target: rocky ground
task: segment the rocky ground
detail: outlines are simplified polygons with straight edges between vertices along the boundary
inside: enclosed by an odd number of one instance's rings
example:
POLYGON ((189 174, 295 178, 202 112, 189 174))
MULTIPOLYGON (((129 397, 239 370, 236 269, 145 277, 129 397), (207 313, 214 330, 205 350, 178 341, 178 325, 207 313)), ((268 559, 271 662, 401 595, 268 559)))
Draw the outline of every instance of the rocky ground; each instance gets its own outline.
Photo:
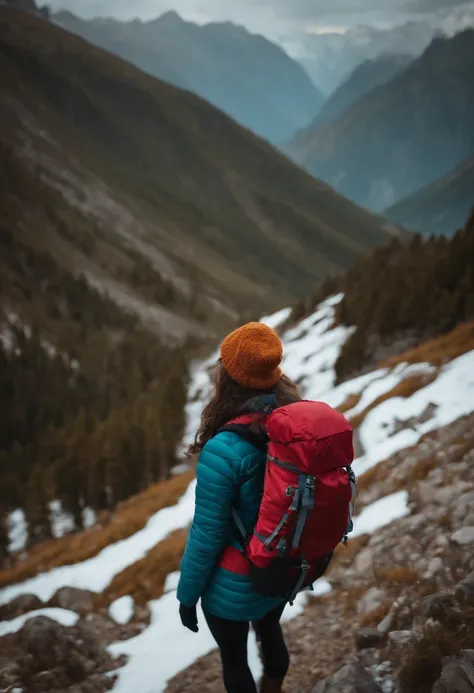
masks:
MULTIPOLYGON (((286 684, 287 693, 468 693, 474 686, 474 414, 427 436, 416 448, 399 453, 361 477, 358 511, 376 499, 404 488, 409 492, 410 514, 369 536, 360 536, 338 551, 328 576, 335 590, 329 596, 313 598, 303 614, 285 626, 293 662, 286 684)), ((106 610, 95 611, 93 594, 64 587, 45 606, 35 597, 25 595, 0 608, 0 622, 47 606, 64 608, 79 614, 79 621, 69 628, 41 615, 31 618, 19 632, 0 638, 0 691, 11 693, 102 693, 113 686, 114 670, 122 663, 108 655, 107 644, 139 634, 149 623, 148 607, 137 607, 132 621, 123 627, 112 620, 106 610)), ((214 651, 172 679, 166 693, 223 693, 218 655, 214 651)), ((161 646, 157 641, 157 657, 161 646)))
POLYGON ((106 610, 94 611, 94 595, 87 591, 66 587, 59 590, 47 604, 43 604, 35 595, 22 595, 0 609, 0 622, 17 618, 22 615, 46 608, 59 608, 74 612, 80 617, 73 627, 66 627, 44 615, 32 616, 18 632, 0 638, 0 692, 5 693, 84 693, 103 693, 112 688, 115 678, 113 671, 124 662, 110 656, 106 648, 110 643, 133 637, 142 631, 149 623, 149 611, 147 607, 135 607, 135 613, 130 623, 121 626, 112 620, 106 610))

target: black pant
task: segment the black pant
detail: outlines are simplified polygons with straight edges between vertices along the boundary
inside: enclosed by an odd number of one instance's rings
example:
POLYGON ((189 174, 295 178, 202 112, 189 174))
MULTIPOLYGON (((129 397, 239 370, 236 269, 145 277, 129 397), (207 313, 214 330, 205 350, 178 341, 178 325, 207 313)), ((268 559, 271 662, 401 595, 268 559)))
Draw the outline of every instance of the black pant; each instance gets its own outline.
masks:
MULTIPOLYGON (((248 664, 247 645, 250 623, 222 619, 206 612, 205 617, 211 632, 219 647, 222 662, 224 683, 227 693, 257 693, 256 686, 248 664)), ((252 623, 261 649, 265 676, 283 681, 289 667, 289 656, 280 624, 280 620, 285 604, 273 610, 260 620, 252 623)))

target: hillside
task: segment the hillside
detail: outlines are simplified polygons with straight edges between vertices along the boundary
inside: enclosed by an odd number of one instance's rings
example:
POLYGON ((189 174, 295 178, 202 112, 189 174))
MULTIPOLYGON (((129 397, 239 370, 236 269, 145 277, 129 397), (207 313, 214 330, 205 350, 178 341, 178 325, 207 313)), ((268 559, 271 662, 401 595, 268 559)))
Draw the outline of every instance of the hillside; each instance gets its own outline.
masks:
POLYGON ((230 23, 213 23, 202 26, 184 20, 173 10, 150 22, 133 21, 125 23, 111 19, 82 20, 68 12, 61 12, 52 17, 58 24, 91 42, 135 64, 143 70, 176 86, 193 91, 257 134, 277 144, 289 138, 296 130, 309 122, 322 105, 323 96, 298 63, 293 60, 279 47, 261 36, 251 34, 244 28, 230 23))
POLYGON ((33 250, 14 237, 2 223, 0 249, 1 267, 0 294, 0 519, 0 561, 5 559, 9 543, 5 534, 4 517, 17 508, 22 508, 23 528, 19 532, 31 546, 57 535, 62 531, 80 529, 130 496, 167 477, 176 460, 176 449, 182 436, 191 345, 165 345, 156 333, 89 285, 85 280, 60 267, 48 253, 33 250), (68 516, 66 522, 52 520, 57 511, 68 516))
MULTIPOLYGON (((474 324, 461 317, 453 330, 406 351, 406 344, 393 339, 391 357, 377 361, 365 374, 337 383, 336 364, 357 323, 340 324, 340 313, 348 296, 331 294, 290 325, 288 308, 263 320, 281 331, 284 347, 284 369, 299 385, 305 397, 323 400, 343 411, 354 427, 356 443, 355 469, 359 486, 354 527, 348 547, 339 549, 327 575, 315 584, 315 593, 303 592, 284 616, 284 626, 292 656, 291 670, 285 685, 289 693, 339 693, 344 682, 356 693, 462 693, 447 676, 453 665, 470 669, 469 650, 474 649, 472 602, 474 586, 474 465, 474 324), (314 642, 319 642, 317 661, 314 655, 314 642)), ((222 693, 220 663, 200 609, 198 635, 183 629, 177 616, 176 589, 179 563, 194 505, 194 472, 190 469, 133 497, 86 531, 45 543, 13 557, 12 565, 0 572, 0 645, 10 665, 0 668, 0 685, 38 693, 84 693, 111 689, 116 693, 176 693, 189 690, 222 693)), ((185 443, 189 441, 211 387, 215 353, 195 366, 187 393, 185 443)), ((474 230, 472 219, 457 239, 444 239, 446 282, 461 258, 472 265, 474 256, 464 245, 474 230)), ((257 679, 263 672, 254 635, 250 639, 250 664, 257 679)), ((392 289, 381 281, 377 288, 383 299, 392 289)), ((10 516, 11 539, 16 535, 18 517, 10 516)), ((421 255, 423 240, 410 252, 421 255)), ((463 283, 465 300, 471 294, 463 283)))
POLYGON ((474 157, 470 157, 452 172, 440 180, 418 191, 385 210, 384 215, 395 223, 403 225, 405 228, 425 234, 446 234, 451 235, 461 226, 469 211, 474 205, 474 157))
POLYGON ((7 8, 29 12, 36 14, 48 22, 50 18, 49 9, 47 6, 39 7, 35 1, 36 0, 0 0, 0 6, 6 6, 7 8))
POLYGON ((52 253, 60 265, 76 273, 82 272, 92 284, 161 333, 180 340, 190 334, 214 334, 225 325, 234 324, 242 312, 251 310, 254 314, 304 293, 318 278, 350 264, 358 254, 387 239, 395 229, 388 223, 361 210, 303 172, 272 148, 199 98, 149 77, 133 66, 32 15, 0 8, 0 66, 2 74, 1 185, 2 223, 27 245, 52 253))
POLYGON ((319 125, 332 122, 352 105, 374 89, 390 81, 393 77, 410 63, 413 57, 406 55, 387 55, 382 54, 374 59, 366 60, 356 67, 344 81, 335 90, 324 104, 313 122, 311 126, 319 125))
MULTIPOLYGON (((332 278, 322 285, 311 299, 298 303, 287 318, 287 326, 312 314, 315 306, 329 293, 338 292, 344 296, 338 305, 336 323, 351 330, 334 365, 338 382, 371 369, 378 363, 396 355, 397 351, 410 349, 439 336, 442 349, 444 335, 465 321, 474 319, 474 283, 473 278, 474 238, 474 213, 451 239, 434 236, 427 238, 415 233, 407 243, 395 239, 388 245, 374 251, 372 255, 361 259, 341 276, 332 278)), ((461 330, 458 336, 461 341, 468 336, 461 330)))
POLYGON ((435 181, 451 171, 474 152, 474 134, 471 121, 474 104, 474 84, 472 78, 474 66, 474 30, 469 29, 451 38, 436 38, 421 57, 413 62, 391 81, 368 94, 348 109, 332 124, 313 127, 301 132, 287 148, 290 155, 315 175, 334 185, 338 191, 364 206, 380 211, 419 188, 435 181))

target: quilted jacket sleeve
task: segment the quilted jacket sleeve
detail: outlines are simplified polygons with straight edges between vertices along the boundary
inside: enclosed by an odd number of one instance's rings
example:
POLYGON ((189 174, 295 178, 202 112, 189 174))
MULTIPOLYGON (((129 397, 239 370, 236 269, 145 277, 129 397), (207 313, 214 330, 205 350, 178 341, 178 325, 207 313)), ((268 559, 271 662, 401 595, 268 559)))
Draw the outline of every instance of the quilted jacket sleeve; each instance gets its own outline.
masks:
POLYGON ((199 600, 211 576, 220 555, 231 539, 230 532, 230 524, 231 506, 239 477, 239 471, 242 461, 228 434, 219 434, 208 442, 202 450, 197 467, 196 503, 194 517, 181 566, 181 575, 177 595, 179 601, 186 606, 194 606, 199 600))

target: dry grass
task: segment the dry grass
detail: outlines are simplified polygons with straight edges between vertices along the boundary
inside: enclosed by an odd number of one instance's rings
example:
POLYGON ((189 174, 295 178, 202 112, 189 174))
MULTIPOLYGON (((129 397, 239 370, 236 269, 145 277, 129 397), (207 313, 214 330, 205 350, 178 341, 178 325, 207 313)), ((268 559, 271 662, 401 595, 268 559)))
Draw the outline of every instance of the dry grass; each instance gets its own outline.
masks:
POLYGON ((190 471, 182 475, 173 477, 166 481, 152 486, 142 493, 130 499, 118 507, 105 526, 98 526, 73 536, 69 535, 57 540, 48 541, 32 549, 24 560, 11 568, 0 572, 0 587, 19 582, 51 569, 84 561, 96 555, 109 545, 126 538, 143 528, 150 517, 161 509, 175 504, 184 492, 194 476, 194 471, 190 471))
POLYGON ((442 659, 448 656, 457 655, 464 649, 474 649, 474 608, 467 610, 450 612, 447 622, 442 624, 438 627, 426 627, 420 642, 415 646, 411 655, 404 664, 399 676, 400 687, 401 693, 430 693, 434 684, 440 676, 442 659))
POLYGON ((357 405, 361 399, 362 393, 356 394, 349 394, 343 403, 337 408, 340 413, 344 414, 349 411, 357 405))
POLYGON ((421 374, 408 377, 403 380, 390 390, 377 398, 359 414, 351 419, 350 421, 354 429, 357 429, 364 421, 368 413, 385 401, 397 397, 408 398, 421 389, 425 387, 437 377, 433 374, 421 374))
POLYGON ((417 460, 410 470, 410 475, 409 480, 413 482, 425 480, 433 469, 438 465, 438 461, 436 457, 428 457, 417 460))
POLYGON ((452 524, 452 514, 450 510, 446 512, 440 517, 439 522, 439 526, 445 530, 449 530, 451 528, 452 524))
POLYGON ((375 484, 384 482, 390 479, 390 490, 387 492, 394 493, 400 490, 408 488, 415 482, 426 479, 429 474, 438 464, 436 457, 427 457, 418 460, 414 463, 404 478, 392 478, 393 467, 387 462, 381 462, 360 476, 357 481, 358 488, 359 492, 367 490, 375 484))
POLYGON ((346 591, 342 592, 340 597, 340 601, 342 612, 345 616, 354 615, 357 613, 357 606, 360 600, 367 591, 368 588, 366 584, 365 586, 354 587, 346 591))
POLYGON ((379 367, 387 367, 391 368, 401 363, 408 363, 412 364, 416 363, 427 362, 439 367, 448 362, 469 351, 474 349, 474 321, 463 323, 447 334, 430 340, 403 353, 378 364, 379 367))
POLYGON ((374 484, 385 481, 391 475, 392 469, 387 463, 382 462, 370 469, 359 477, 358 476, 357 483, 358 491, 361 492, 366 490, 373 486, 374 484))
POLYGON ((186 542, 187 534, 186 530, 177 530, 171 534, 164 540, 151 549, 142 559, 131 565, 118 574, 102 594, 97 598, 96 608, 108 605, 118 598, 130 594, 138 604, 145 604, 150 600, 159 598, 163 593, 164 584, 167 576, 174 571, 178 570, 186 542))
POLYGON ((404 566, 393 566, 391 567, 374 569, 375 576, 377 581, 392 584, 396 583, 408 585, 416 583, 419 578, 418 574, 413 570, 404 566))

